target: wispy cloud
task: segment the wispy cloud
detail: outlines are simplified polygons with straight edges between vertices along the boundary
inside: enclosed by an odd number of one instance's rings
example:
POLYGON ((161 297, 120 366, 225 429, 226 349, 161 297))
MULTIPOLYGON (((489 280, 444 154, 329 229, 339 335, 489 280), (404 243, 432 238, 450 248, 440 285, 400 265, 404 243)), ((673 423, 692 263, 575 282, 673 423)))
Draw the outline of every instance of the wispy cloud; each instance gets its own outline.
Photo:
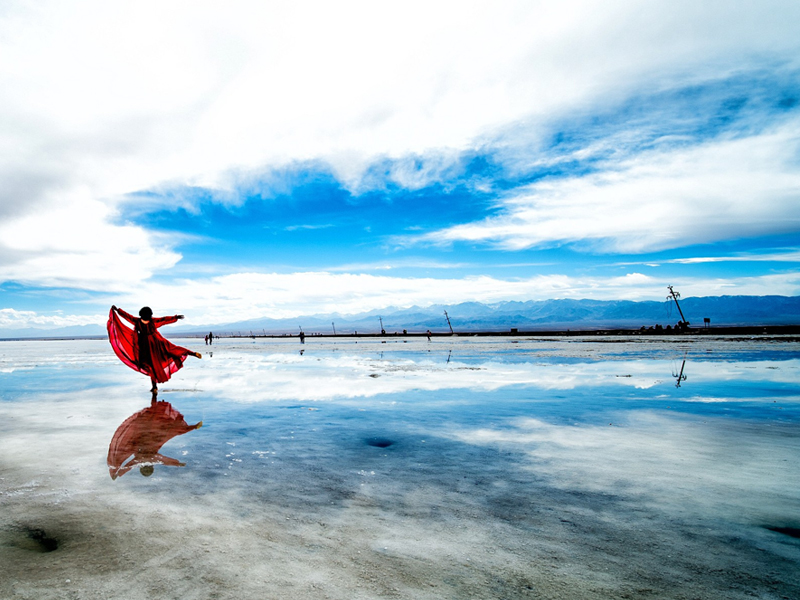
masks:
POLYGON ((763 254, 741 254, 725 256, 696 257, 669 259, 662 262, 673 264, 695 264, 725 262, 800 262, 800 251, 793 251, 791 252, 765 253, 763 254))
POLYGON ((293 225, 287 226, 284 228, 286 231, 309 230, 327 229, 335 226, 334 224, 328 223, 327 224, 311 225, 313 224, 293 225))
POLYGON ((503 210, 499 216, 448 228, 412 239, 430 243, 480 242, 511 250, 570 243, 601 252, 640 252, 661 250, 722 240, 791 232, 800 228, 800 176, 796 158, 800 151, 800 119, 790 119, 774 130, 751 136, 711 141, 686 148, 643 152, 634 158, 599 164, 587 175, 544 179, 519 189, 500 199, 503 210))
POLYGON ((711 263, 755 263, 768 262, 787 263, 800 262, 800 251, 794 250, 785 250, 781 251, 747 252, 740 252, 729 254, 721 254, 717 256, 699 256, 676 258, 653 259, 633 261, 625 261, 609 263, 610 266, 621 267, 628 267, 644 265, 655 268, 665 264, 696 265, 711 263))
POLYGON ((397 269, 430 269, 443 270, 458 269, 478 266, 474 263, 458 262, 451 262, 429 258, 417 257, 404 258, 371 262, 342 264, 329 267, 323 270, 334 273, 339 272, 350 272, 355 273, 369 271, 379 271, 397 269))
POLYGON ((771 499, 790 496, 785 490, 783 480, 791 477, 787 471, 783 477, 767 477, 764 461, 785 464, 787 460, 774 461, 775 449, 755 441, 753 430, 745 428, 721 435, 704 419, 682 417, 673 413, 650 411, 631 412, 625 415, 617 413, 609 417, 617 427, 594 425, 554 424, 532 418, 519 419, 505 423, 503 427, 462 430, 449 434, 460 442, 502 448, 525 454, 538 476, 546 477, 567 489, 584 489, 617 495, 622 490, 643 497, 666 513, 680 514, 684 519, 687 513, 709 514, 708 507, 713 505, 716 512, 723 506, 729 520, 749 518, 759 522, 778 510, 771 499), (624 435, 619 435, 619 426, 624 427, 624 435), (752 516, 757 505, 757 517, 752 516))

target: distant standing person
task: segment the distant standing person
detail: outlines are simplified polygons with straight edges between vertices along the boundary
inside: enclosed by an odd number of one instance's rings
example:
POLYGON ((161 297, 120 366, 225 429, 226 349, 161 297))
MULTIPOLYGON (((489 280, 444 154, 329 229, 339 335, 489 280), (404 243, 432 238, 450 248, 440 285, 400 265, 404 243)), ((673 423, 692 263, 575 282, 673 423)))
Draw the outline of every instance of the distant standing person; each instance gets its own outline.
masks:
POLYGON ((432 335, 430 330, 427 330, 426 335, 427 333, 427 339, 430 343, 431 339, 431 335, 432 335))
POLYGON ((305 334, 302 330, 299 335, 300 340, 301 344, 304 344, 305 336, 305 334))
POLYGON ((205 340, 205 345, 208 345, 209 342, 208 335, 205 335, 204 342, 205 340))
POLYGON ((213 339, 214 337, 212 332, 209 332, 208 337, 208 343, 209 345, 213 345, 213 339))
POLYGON ((202 358, 201 354, 173 344, 164 338, 158 331, 159 327, 184 319, 183 315, 155 318, 150 307, 143 307, 139 312, 140 317, 136 318, 123 310, 112 305, 107 326, 110 342, 114 351, 121 361, 134 370, 150 376, 152 385, 151 392, 158 393, 157 384, 167 382, 174 373, 181 369, 187 355, 202 358), (130 329, 121 322, 120 316, 132 324, 134 328, 130 329))

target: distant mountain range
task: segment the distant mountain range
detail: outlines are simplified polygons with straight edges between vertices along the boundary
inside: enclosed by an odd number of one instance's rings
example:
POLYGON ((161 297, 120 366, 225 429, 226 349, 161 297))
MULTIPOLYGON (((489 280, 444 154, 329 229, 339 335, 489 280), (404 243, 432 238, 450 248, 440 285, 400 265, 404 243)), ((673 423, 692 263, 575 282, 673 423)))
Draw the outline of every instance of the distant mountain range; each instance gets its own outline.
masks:
MULTIPOLYGON (((674 302, 572 300, 560 300, 488 303, 471 302, 451 305, 403 308, 390 307, 354 315, 324 314, 282 319, 261 318, 238 322, 196 326, 170 327, 170 334, 206 332, 210 330, 220 334, 266 334, 298 333, 301 326, 306 333, 333 333, 334 325, 337 333, 379 333, 382 319, 384 329, 389 333, 406 331, 419 332, 429 329, 434 332, 450 331, 444 314, 446 310, 455 331, 475 331, 488 330, 505 331, 516 328, 522 331, 581 329, 634 328, 653 325, 674 325, 681 319, 674 302)), ((704 318, 711 318, 711 326, 756 325, 800 325, 800 296, 720 296, 716 297, 688 297, 681 301, 681 308, 686 318, 693 326, 702 327, 704 318)), ((0 330, 0 338, 63 337, 87 337, 105 334, 105 328, 96 324, 56 329, 0 330)))
MULTIPOLYGON (((447 332, 449 328, 444 314, 446 310, 455 331, 506 330, 516 328, 520 330, 634 328, 642 326, 676 324, 681 318, 674 302, 571 300, 553 300, 486 304, 475 302, 400 309, 391 307, 355 315, 316 315, 287 319, 257 319, 215 326, 219 331, 265 333, 297 333, 301 325, 306 332, 332 333, 334 323, 338 333, 375 333, 380 331, 382 319, 386 332, 421 331, 447 332)), ((696 326, 702 326, 704 318, 711 318, 711 325, 773 325, 800 324, 800 297, 768 296, 723 296, 690 298, 681 301, 681 307, 687 320, 696 326)))

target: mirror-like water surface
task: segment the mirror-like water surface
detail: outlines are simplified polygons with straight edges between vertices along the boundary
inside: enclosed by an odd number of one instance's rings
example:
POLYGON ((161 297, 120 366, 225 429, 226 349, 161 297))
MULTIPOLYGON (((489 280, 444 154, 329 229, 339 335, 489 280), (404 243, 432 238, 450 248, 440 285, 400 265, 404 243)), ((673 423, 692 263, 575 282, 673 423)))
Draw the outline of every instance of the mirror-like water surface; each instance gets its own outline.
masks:
POLYGON ((148 379, 122 366, 105 341, 1 342, 0 350, 0 596, 4 598, 377 598, 766 598, 800 598, 800 390, 800 346, 790 340, 708 338, 481 338, 387 339, 219 340, 209 348, 196 339, 177 342, 203 352, 151 398, 148 379))

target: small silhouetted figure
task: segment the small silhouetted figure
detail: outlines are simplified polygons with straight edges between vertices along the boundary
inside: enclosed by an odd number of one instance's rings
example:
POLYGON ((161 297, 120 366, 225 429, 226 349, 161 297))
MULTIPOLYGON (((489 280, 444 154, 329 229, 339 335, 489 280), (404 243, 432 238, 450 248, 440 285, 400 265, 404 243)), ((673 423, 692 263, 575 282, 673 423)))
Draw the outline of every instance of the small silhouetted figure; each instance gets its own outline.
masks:
POLYGON ((204 339, 205 339, 205 345, 208 345, 209 341, 208 339, 208 335, 206 335, 204 339))
POLYGON ((138 465, 142 476, 149 476, 153 473, 155 464, 181 467, 186 465, 176 459, 165 456, 159 453, 162 446, 174 437, 202 427, 202 421, 189 426, 180 412, 174 409, 170 403, 157 400, 154 393, 150 406, 136 413, 124 421, 117 429, 110 443, 107 461, 111 478, 115 479, 123 475, 138 465))
POLYGON ((173 344, 164 338, 158 331, 158 327, 184 319, 183 314, 169 317, 154 317, 150 307, 143 307, 139 312, 140 317, 136 318, 123 310, 112 305, 107 325, 109 340, 115 353, 122 362, 134 370, 150 376, 152 385, 151 391, 157 394, 157 384, 167 382, 174 373, 181 369, 187 355, 202 358, 201 354, 173 344), (120 316, 133 325, 133 330, 127 327, 121 322, 120 316))
POLYGON ((212 332, 209 332, 208 337, 208 341, 209 345, 212 345, 213 343, 213 339, 214 337, 212 332))
POLYGON ((431 339, 431 335, 432 335, 430 330, 427 330, 426 335, 427 335, 427 339, 430 343, 431 339))
POLYGON ((305 334, 302 330, 299 335, 300 340, 301 344, 304 344, 305 336, 305 334))

